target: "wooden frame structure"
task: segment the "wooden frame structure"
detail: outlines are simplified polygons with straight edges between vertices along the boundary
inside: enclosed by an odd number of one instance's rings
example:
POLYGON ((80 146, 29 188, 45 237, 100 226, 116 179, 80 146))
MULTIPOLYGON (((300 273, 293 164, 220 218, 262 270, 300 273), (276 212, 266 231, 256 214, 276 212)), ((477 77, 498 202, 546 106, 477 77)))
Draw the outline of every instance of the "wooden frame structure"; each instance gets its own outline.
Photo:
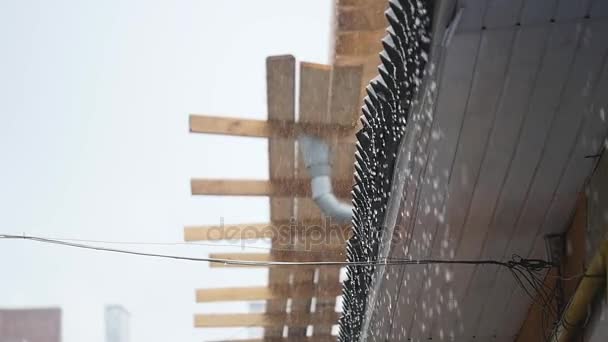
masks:
MULTIPOLYGON (((238 225, 185 227, 184 240, 189 241, 230 239, 248 238, 272 238, 271 253, 222 253, 210 255, 217 258, 262 261, 281 260, 288 261, 343 260, 348 226, 336 225, 330 230, 330 224, 310 198, 310 181, 302 161, 297 158, 297 135, 303 133, 320 136, 328 142, 333 152, 333 176, 335 193, 346 200, 350 197, 354 160, 354 118, 358 116, 361 78, 361 66, 332 66, 301 62, 300 67, 299 115, 296 121, 295 108, 296 65, 294 56, 271 56, 267 60, 267 85, 268 121, 245 120, 198 115, 190 115, 190 132, 197 133, 231 135, 269 138, 269 180, 228 180, 192 179, 191 184, 192 195, 269 196, 272 222, 238 225), (275 235, 289 229, 296 230, 296 238, 283 242, 275 235), (321 236, 321 241, 309 245, 307 233, 321 236), (336 235, 329 238, 330 231, 336 235)), ((200 289, 196 291, 198 302, 267 300, 266 314, 203 314, 195 316, 195 327, 261 326, 265 328, 265 338, 306 337, 308 326, 313 326, 313 337, 327 338, 338 318, 335 308, 336 298, 341 292, 338 267, 274 267, 269 270, 269 286, 260 288, 200 289), (310 310, 314 297, 315 307, 310 310), (283 333, 287 325, 287 336, 283 333)), ((239 267, 234 265, 212 264, 211 267, 239 267)))
MULTIPOLYGON (((272 238, 272 248, 269 254, 255 253, 218 254, 214 257, 265 261, 274 260, 345 260, 345 240, 350 234, 348 225, 335 226, 327 221, 311 199, 309 178, 302 161, 298 156, 297 136, 302 133, 322 137, 330 146, 333 158, 332 171, 333 187, 337 195, 348 201, 353 181, 355 136, 363 95, 370 80, 377 74, 378 54, 382 49, 381 41, 386 25, 384 14, 387 4, 387 0, 337 0, 335 13, 333 66, 304 62, 299 63, 299 97, 296 98, 296 60, 290 55, 268 57, 266 62, 268 119, 264 121, 194 114, 189 116, 190 132, 264 138, 268 139, 269 180, 251 180, 191 179, 192 195, 269 196, 271 222, 221 226, 190 226, 184 228, 184 240, 191 241, 243 238, 272 238), (277 238, 276 233, 289 229, 296 231, 295 238, 285 241, 277 238), (310 235, 320 233, 323 241, 310 244, 310 235), (296 117, 296 100, 300 111, 296 117), (298 250, 306 250, 312 253, 302 253, 298 250)), ((333 325, 337 324, 336 297, 341 294, 340 271, 339 267, 271 267, 269 271, 268 287, 252 287, 196 290, 196 302, 266 300, 266 314, 195 314, 195 327, 264 326, 264 341, 336 341, 331 334, 333 325), (311 336, 306 336, 309 325, 313 327, 311 336)))

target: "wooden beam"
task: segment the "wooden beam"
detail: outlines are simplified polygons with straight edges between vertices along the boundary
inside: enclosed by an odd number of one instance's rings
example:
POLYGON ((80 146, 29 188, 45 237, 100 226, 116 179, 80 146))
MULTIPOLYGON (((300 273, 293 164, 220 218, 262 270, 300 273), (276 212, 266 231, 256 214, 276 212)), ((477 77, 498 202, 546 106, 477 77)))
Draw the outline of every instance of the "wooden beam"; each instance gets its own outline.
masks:
POLYGON ((335 124, 310 123, 286 121, 274 120, 259 120, 222 117, 199 115, 191 114, 189 120, 190 128, 190 132, 195 133, 214 134, 251 137, 268 138, 274 137, 283 138, 292 138, 296 137, 300 134, 309 134, 327 138, 335 138, 341 141, 350 142, 355 142, 355 129, 351 126, 346 126, 335 124))
POLYGON ((330 123, 348 127, 355 127, 357 121, 361 114, 361 109, 359 105, 359 100, 361 92, 361 88, 367 85, 363 86, 362 79, 363 65, 335 65, 332 71, 331 77, 330 100, 330 123))
POLYGON ((336 342, 337 338, 336 336, 328 335, 318 335, 320 336, 300 337, 289 337, 285 338, 281 337, 266 338, 254 339, 245 339, 225 341, 215 341, 218 342, 336 342))
POLYGON ((293 222, 287 221, 278 221, 274 223, 255 223, 222 225, 192 226, 188 226, 184 228, 184 241, 206 241, 229 240, 259 239, 272 238, 280 234, 288 233, 294 236, 299 236, 313 238, 323 238, 326 243, 342 247, 344 243, 351 235, 351 229, 350 225, 342 224, 334 224, 328 221, 317 220, 293 222))
POLYGON ((337 0, 336 2, 339 10, 340 8, 355 7, 368 7, 376 5, 378 2, 382 2, 387 3, 387 0, 337 0))
POLYGON ((346 31, 356 31, 383 30, 388 26, 388 22, 385 17, 384 13, 388 6, 387 1, 377 0, 365 6, 354 6, 350 5, 342 6, 338 6, 336 15, 337 17, 337 30, 341 32, 346 31))
MULTIPOLYGON (((344 252, 331 253, 327 252, 321 254, 307 251, 282 251, 280 260, 269 253, 210 253, 208 257, 217 259, 238 260, 261 262, 281 261, 292 262, 299 261, 303 262, 324 261, 346 261, 346 256, 344 252)), ((268 267, 266 266, 246 266, 217 263, 210 263, 210 267, 214 268, 237 267, 268 267)), ((320 266, 294 266, 286 265, 284 266, 273 266, 276 267, 296 267, 308 270, 320 266)))
POLYGON ((285 325, 292 327, 306 327, 309 325, 325 325, 330 326, 336 324, 339 318, 338 313, 334 313, 331 317, 322 317, 317 314, 298 313, 294 314, 279 313, 271 314, 246 313, 244 314, 198 314, 194 316, 194 323, 195 327, 202 328, 227 327, 281 327, 285 325))
POLYGON ((370 55, 375 54, 377 56, 382 50, 381 40, 386 36, 386 32, 383 28, 382 30, 368 31, 360 31, 338 32, 336 36, 335 49, 335 56, 351 56, 370 55))
POLYGON ((193 241, 206 241, 229 240, 256 239, 270 238, 278 228, 269 223, 250 223, 248 224, 214 225, 204 226, 188 226, 184 228, 184 240, 188 242, 193 241))
MULTIPOLYGON (((250 196, 293 197, 308 197, 311 195, 310 182, 304 179, 275 179, 271 181, 265 180, 239 180, 217 179, 191 179, 191 189, 192 195, 250 196)), ((343 198, 350 197, 351 182, 339 181, 334 181, 334 191, 336 195, 343 198)))
POLYGON ((230 301, 247 301, 276 299, 299 298, 313 298, 311 297, 326 298, 335 297, 341 295, 341 284, 337 282, 331 286, 327 286, 321 293, 314 285, 306 284, 302 284, 302 286, 291 284, 277 285, 272 288, 268 287, 244 287, 228 288, 196 289, 196 302, 200 303, 207 302, 230 301))
MULTIPOLYGON (((329 125, 328 115, 329 92, 331 72, 332 68, 328 65, 304 62, 300 62, 300 82, 299 105, 299 122, 306 124, 323 126, 324 125, 329 125)), ((336 125, 338 127, 344 127, 345 131, 354 133, 351 127, 336 125)), ((321 132, 310 132, 314 135, 321 136, 321 132)))
MULTIPOLYGON (((560 267, 562 274, 558 274, 556 267, 549 272, 545 278, 544 283, 547 289, 553 289, 561 282, 561 287, 563 290, 563 304, 568 303, 575 291, 581 279, 580 275, 585 273, 586 240, 585 240, 587 224, 587 199, 585 195, 581 193, 578 200, 577 206, 572 223, 565 233, 565 239, 566 253, 562 258, 560 267), (560 276, 565 280, 560 280, 560 276)), ((518 332, 516 342, 529 342, 546 340, 548 335, 554 328, 552 324, 546 324, 546 310, 550 310, 550 308, 542 307, 538 304, 542 301, 541 297, 537 295, 536 301, 532 302, 529 307, 527 314, 518 332)), ((545 305, 553 307, 554 310, 559 311, 558 304, 553 297, 551 302, 545 305)))

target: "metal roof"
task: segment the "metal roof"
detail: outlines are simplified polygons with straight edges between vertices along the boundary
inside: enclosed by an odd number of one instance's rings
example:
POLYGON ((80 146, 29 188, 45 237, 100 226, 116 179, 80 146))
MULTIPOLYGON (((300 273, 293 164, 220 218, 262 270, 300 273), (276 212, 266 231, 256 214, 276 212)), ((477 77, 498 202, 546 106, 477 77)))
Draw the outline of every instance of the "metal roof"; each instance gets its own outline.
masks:
MULTIPOLYGON (((463 0, 436 2, 432 55, 419 104, 411 113, 399 155, 386 217, 380 255, 403 258, 507 259, 516 254, 526 257, 544 258, 544 235, 563 231, 569 222, 578 195, 595 163, 594 155, 600 152, 607 132, 606 115, 608 111, 608 0, 463 0)), ((513 341, 530 305, 530 299, 519 289, 509 273, 494 266, 434 266, 377 267, 363 328, 369 341, 438 340, 474 340, 513 341)))

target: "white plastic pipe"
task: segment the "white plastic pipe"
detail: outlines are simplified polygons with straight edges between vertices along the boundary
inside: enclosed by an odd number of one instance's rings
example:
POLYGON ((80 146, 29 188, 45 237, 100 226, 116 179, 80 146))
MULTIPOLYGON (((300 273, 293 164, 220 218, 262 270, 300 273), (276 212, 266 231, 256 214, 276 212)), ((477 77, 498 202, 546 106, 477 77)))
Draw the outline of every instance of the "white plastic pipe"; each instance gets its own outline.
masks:
POLYGON ((352 215, 352 206, 341 201, 334 195, 331 183, 331 166, 329 160, 329 148, 326 143, 317 137, 306 135, 301 135, 298 140, 299 145, 305 165, 308 170, 311 177, 312 197, 315 202, 325 215, 336 221, 343 222, 350 222, 352 215))

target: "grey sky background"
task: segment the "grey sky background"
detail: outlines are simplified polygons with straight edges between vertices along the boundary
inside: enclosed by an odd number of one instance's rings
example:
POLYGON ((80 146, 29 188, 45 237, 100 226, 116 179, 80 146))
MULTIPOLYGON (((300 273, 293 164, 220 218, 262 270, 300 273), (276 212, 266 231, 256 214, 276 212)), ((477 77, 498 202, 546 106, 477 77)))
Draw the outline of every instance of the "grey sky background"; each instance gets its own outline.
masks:
MULTIPOLYGON (((0 228, 5 233, 104 240, 182 242, 182 226, 190 224, 215 224, 223 217, 226 223, 264 222, 268 220, 267 198, 238 198, 190 197, 189 181, 191 177, 226 178, 267 178, 266 140, 188 134, 187 113, 200 113, 262 119, 266 116, 265 59, 268 55, 291 53, 299 60, 328 63, 332 0, 134 1, 58 1, 1 0, 0 9, 0 228)), ((246 312, 244 303, 204 305, 194 303, 194 288, 257 285, 266 284, 265 270, 209 270, 208 265, 106 254, 17 241, 0 241, 0 308, 58 306, 63 309, 63 342, 103 342, 103 305, 120 304, 131 312, 132 341, 156 342, 177 341, 191 342, 248 336, 243 329, 194 330, 192 314, 199 312, 246 312)), ((238 251, 238 248, 194 246, 177 247, 124 246, 133 249, 204 256, 211 252, 238 251)))

